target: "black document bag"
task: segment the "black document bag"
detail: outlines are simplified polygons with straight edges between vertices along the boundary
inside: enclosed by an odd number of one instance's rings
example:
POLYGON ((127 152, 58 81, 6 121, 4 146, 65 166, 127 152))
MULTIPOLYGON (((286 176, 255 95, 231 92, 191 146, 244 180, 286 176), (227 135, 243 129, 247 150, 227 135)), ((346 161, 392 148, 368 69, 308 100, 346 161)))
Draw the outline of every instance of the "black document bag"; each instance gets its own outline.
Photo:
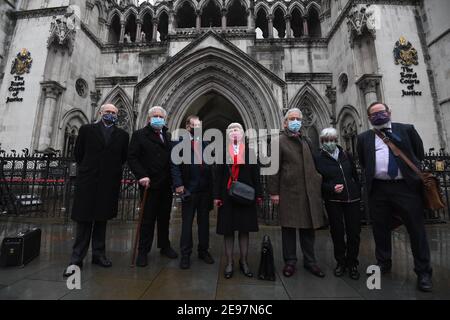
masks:
POLYGON ((41 229, 36 228, 28 230, 22 231, 15 235, 7 237, 3 239, 1 247, 0 262, 0 266, 23 266, 27 264, 35 258, 40 255, 41 237, 41 229))

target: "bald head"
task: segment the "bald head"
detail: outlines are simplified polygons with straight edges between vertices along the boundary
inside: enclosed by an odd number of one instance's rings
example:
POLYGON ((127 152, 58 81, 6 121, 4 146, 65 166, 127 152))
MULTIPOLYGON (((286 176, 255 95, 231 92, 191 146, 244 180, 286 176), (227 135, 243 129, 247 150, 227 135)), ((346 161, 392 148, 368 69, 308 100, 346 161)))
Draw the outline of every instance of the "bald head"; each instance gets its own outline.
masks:
POLYGON ((102 115, 108 113, 112 113, 117 115, 118 111, 117 107, 116 107, 112 104, 105 104, 101 106, 99 111, 100 115, 102 115))

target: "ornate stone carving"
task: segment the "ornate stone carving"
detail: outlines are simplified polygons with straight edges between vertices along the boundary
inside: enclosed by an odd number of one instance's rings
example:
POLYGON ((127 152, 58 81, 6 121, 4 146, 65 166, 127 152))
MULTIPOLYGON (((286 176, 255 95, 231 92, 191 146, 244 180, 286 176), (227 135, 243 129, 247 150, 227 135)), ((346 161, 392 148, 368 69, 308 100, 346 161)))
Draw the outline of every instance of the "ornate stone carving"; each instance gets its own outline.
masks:
POLYGON ((53 45, 64 48, 68 49, 69 54, 72 54, 74 43, 76 31, 76 19, 72 8, 68 8, 66 13, 62 16, 53 16, 53 20, 50 26, 50 35, 47 42, 47 47, 49 48, 53 45))
POLYGON ((365 5, 361 4, 357 5, 355 4, 350 10, 347 16, 347 23, 350 35, 350 43, 353 48, 355 39, 365 34, 375 37, 376 30, 375 29, 375 22, 373 14, 369 9, 370 5, 365 5))
POLYGON ((396 65, 401 64, 404 66, 418 65, 418 55, 417 51, 412 45, 409 41, 407 41, 405 37, 402 36, 396 43, 393 52, 394 56, 394 60, 396 65))
POLYGON ((24 48, 20 50, 15 59, 13 60, 11 68, 11 74, 21 75, 25 73, 29 73, 31 68, 33 59, 31 57, 31 53, 26 49, 24 48))

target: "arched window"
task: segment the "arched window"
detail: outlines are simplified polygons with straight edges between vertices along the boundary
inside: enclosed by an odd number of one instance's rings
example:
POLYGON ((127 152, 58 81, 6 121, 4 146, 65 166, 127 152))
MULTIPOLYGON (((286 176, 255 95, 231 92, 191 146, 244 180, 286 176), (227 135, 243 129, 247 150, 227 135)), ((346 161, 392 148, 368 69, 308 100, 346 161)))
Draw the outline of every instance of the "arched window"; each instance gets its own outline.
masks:
POLYGON ((321 31, 321 27, 319 15, 318 11, 314 8, 309 9, 308 18, 308 24, 309 36, 312 37, 320 37, 322 36, 321 31))
POLYGON ((278 34, 278 38, 285 38, 286 34, 286 24, 284 16, 284 12, 280 9, 282 8, 277 8, 275 11, 274 16, 273 25, 276 30, 278 34))
POLYGON ((221 12, 215 1, 211 0, 209 0, 208 4, 203 8, 201 15, 201 27, 220 27, 221 25, 221 12))
POLYGON ((125 33, 124 42, 135 42, 136 38, 136 28, 137 30, 136 17, 132 14, 130 14, 125 25, 125 33))
POLYGON ((76 139, 78 135, 78 128, 74 127, 72 127, 68 124, 65 129, 64 133, 64 137, 63 156, 71 159, 74 155, 74 150, 76 139))
POLYGON ((168 30, 168 16, 166 12, 164 11, 160 14, 158 24, 159 40, 160 41, 165 41, 167 40, 168 30))
POLYGON ((233 1, 227 12, 227 26, 246 26, 247 24, 246 16, 247 16, 246 10, 244 6, 241 2, 240 0, 233 0, 233 1))
POLYGON ((267 14, 265 10, 263 9, 259 9, 257 13, 256 19, 256 23, 255 27, 260 29, 262 32, 263 38, 267 38, 268 36, 268 25, 267 14))
POLYGON ((291 28, 293 32, 293 34, 292 32, 293 37, 298 38, 302 36, 303 34, 303 19, 300 11, 298 8, 294 8, 291 15, 291 28))
POLYGON ((144 16, 143 21, 143 23, 141 29, 145 34, 145 39, 141 39, 142 42, 150 42, 152 41, 153 29, 153 25, 152 18, 151 14, 147 12, 144 16))
POLYGON ((178 28, 195 28, 196 26, 196 16, 194 8, 188 3, 190 2, 185 1, 181 7, 178 10, 176 15, 177 25, 178 28))
POLYGON ((348 152, 355 156, 356 156, 356 151, 357 133, 357 125, 355 119, 349 114, 347 114, 343 119, 341 122, 340 129, 340 134, 342 143, 342 147, 348 152))
POLYGON ((120 18, 118 15, 119 14, 115 14, 111 21, 111 23, 109 29, 109 35, 108 42, 113 43, 118 43, 120 38, 121 27, 120 18))

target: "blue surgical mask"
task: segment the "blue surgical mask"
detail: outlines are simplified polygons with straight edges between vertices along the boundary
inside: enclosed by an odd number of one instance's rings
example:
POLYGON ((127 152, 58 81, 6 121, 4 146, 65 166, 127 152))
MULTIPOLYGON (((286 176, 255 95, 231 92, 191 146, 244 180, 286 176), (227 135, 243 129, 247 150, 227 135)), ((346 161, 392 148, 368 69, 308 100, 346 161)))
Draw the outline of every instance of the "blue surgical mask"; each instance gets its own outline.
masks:
POLYGON ((117 115, 115 114, 107 113, 102 115, 102 119, 107 126, 112 125, 116 123, 118 119, 117 115))
POLYGON ((302 123, 300 120, 290 120, 288 123, 288 129, 293 132, 298 132, 300 130, 302 123))
POLYGON ((164 126, 165 124, 165 120, 164 118, 156 117, 151 117, 150 122, 151 127, 157 130, 161 130, 164 126))

